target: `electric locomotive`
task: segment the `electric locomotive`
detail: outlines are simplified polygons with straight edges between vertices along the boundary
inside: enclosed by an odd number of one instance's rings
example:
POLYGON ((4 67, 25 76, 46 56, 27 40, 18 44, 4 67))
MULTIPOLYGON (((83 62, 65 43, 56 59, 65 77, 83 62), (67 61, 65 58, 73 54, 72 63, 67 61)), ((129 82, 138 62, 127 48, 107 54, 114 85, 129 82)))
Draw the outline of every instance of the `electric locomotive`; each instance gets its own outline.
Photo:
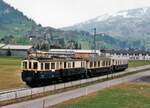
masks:
POLYGON ((80 79, 89 77, 100 76, 122 71, 128 68, 128 60, 123 58, 105 57, 99 56, 86 58, 60 57, 50 57, 44 53, 44 56, 40 56, 36 55, 35 57, 31 57, 26 59, 22 61, 21 66, 22 64, 22 79, 27 85, 31 86, 47 84, 50 84, 55 81, 65 81, 75 79, 80 79))

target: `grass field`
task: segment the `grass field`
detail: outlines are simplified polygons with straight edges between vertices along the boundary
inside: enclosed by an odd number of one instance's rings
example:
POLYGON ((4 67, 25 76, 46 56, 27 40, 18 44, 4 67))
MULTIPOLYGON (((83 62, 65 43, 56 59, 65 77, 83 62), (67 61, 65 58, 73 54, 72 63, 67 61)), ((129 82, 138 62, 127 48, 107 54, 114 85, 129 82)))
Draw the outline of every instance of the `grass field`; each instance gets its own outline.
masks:
POLYGON ((150 65, 150 60, 144 61, 146 60, 137 60, 135 61, 129 61, 129 67, 135 67, 147 65, 150 65))
POLYGON ((146 83, 131 83, 129 84, 125 84, 117 86, 111 87, 113 88, 105 89, 105 90, 94 93, 87 96, 81 97, 77 99, 73 99, 71 100, 55 106, 49 108, 150 108, 150 84, 146 83))
POLYGON ((20 78, 21 72, 20 68, 21 58, 11 57, 0 57, 0 89, 16 88, 17 87, 23 86, 23 83, 20 78))

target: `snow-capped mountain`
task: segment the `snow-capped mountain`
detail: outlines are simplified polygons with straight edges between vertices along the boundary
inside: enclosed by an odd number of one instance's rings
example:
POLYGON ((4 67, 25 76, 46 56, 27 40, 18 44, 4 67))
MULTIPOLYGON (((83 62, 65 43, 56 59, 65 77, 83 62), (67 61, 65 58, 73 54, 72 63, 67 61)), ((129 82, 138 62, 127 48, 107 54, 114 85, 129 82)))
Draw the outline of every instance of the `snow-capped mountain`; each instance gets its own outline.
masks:
POLYGON ((127 39, 130 37, 135 38, 135 37, 139 39, 144 37, 146 38, 150 38, 150 7, 145 7, 147 8, 142 8, 127 10, 114 13, 109 14, 105 14, 97 17, 88 21, 82 22, 84 23, 77 24, 73 26, 67 27, 62 28, 62 29, 67 30, 83 30, 87 31, 92 32, 92 28, 97 28, 97 32, 104 32, 112 36, 118 37, 122 37, 127 39))

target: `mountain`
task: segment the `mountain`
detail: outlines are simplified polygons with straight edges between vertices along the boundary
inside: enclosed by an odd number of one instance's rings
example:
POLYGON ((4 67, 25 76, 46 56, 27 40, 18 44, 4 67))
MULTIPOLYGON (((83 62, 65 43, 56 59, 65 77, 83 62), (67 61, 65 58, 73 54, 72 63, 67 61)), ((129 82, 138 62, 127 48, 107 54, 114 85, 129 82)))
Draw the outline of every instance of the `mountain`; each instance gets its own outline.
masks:
POLYGON ((32 28, 32 26, 40 26, 38 25, 32 20, 26 17, 24 14, 13 7, 6 3, 2 0, 0 0, 0 39, 6 36, 10 36, 10 35, 14 37, 20 37, 24 35, 25 35, 26 32, 32 28))
MULTIPOLYGON (((1 43, 12 44, 33 44, 35 47, 40 49, 40 45, 49 44, 50 44, 50 46, 58 48, 76 48, 81 47, 84 49, 91 49, 93 42, 92 36, 90 33, 83 31, 74 31, 70 30, 66 31, 61 30, 50 27, 42 27, 42 26, 37 24, 31 19, 25 16, 24 14, 8 4, 1 0, 0 1, 0 41, 1 43), (29 39, 33 38, 32 39, 32 40, 29 39)), ((107 42, 103 42, 101 45, 105 46, 107 42)), ((103 39, 99 39, 102 41, 103 41, 103 39)))
POLYGON ((150 32, 149 30, 150 26, 150 8, 140 8, 136 9, 128 10, 117 12, 118 13, 109 14, 105 14, 103 15, 90 20, 76 25, 64 28, 62 29, 67 30, 83 30, 91 32, 92 27, 93 28, 97 28, 97 32, 103 32, 120 37, 125 36, 129 36, 135 37, 133 36, 139 37, 144 35, 145 36, 149 36, 150 32))
MULTIPOLYGON (((69 30, 65 31, 63 30, 57 29, 50 27, 43 27, 31 19, 24 15, 24 14, 13 7, 6 3, 2 0, 0 0, 0 43, 13 44, 33 44, 35 48, 42 49, 42 47, 59 48, 81 48, 82 46, 82 49, 91 49, 93 45, 93 36, 88 32, 80 30, 81 31, 73 30, 69 30)), ((96 39, 97 49, 102 48, 126 48, 132 46, 128 43, 125 43, 125 41, 121 40, 111 36, 111 35, 106 34, 103 36, 96 37, 96 39)), ((92 21, 93 20, 89 21, 92 22, 92 21)))
POLYGON ((122 40, 122 39, 130 42, 130 43, 134 42, 133 44, 140 40, 140 44, 144 45, 144 43, 147 48, 150 48, 150 42, 149 44, 150 38, 150 7, 145 7, 147 8, 142 8, 127 10, 114 13, 110 14, 105 14, 101 16, 99 16, 93 19, 68 27, 62 28, 64 30, 82 30, 91 32, 92 27, 93 28, 97 28, 97 31, 98 33, 103 32, 109 34, 109 35, 119 39, 122 40))

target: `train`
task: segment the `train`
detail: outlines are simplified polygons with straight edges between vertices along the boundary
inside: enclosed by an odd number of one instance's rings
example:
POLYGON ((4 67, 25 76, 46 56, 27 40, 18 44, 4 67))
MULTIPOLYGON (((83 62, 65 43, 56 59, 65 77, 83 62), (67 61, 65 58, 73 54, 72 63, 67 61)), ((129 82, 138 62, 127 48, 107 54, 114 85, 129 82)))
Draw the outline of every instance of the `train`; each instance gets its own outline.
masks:
POLYGON ((62 81, 67 81, 81 79, 92 77, 107 75, 118 72, 121 72, 128 68, 128 59, 124 58, 112 57, 101 56, 97 56, 85 58, 64 57, 54 57, 50 56, 50 57, 45 55, 43 56, 38 56, 36 55, 35 57, 31 57, 27 58, 22 61, 21 66, 22 71, 21 73, 22 79, 27 85, 31 87, 38 86, 47 85, 51 84, 55 82, 62 81))

